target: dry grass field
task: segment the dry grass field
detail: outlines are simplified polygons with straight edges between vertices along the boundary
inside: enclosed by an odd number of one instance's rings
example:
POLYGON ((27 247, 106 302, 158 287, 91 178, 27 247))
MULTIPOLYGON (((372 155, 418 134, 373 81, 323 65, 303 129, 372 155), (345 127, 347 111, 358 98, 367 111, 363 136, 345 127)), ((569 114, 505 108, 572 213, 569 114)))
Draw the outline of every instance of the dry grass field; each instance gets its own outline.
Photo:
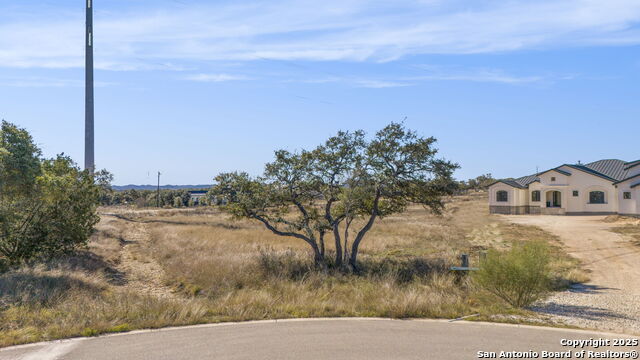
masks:
POLYGON ((617 216, 611 216, 606 219, 606 221, 616 223, 620 226, 613 227, 611 230, 617 233, 621 234, 625 236, 635 245, 640 246, 640 219, 636 218, 617 216))
POLYGON ((480 319, 504 318, 504 314, 532 315, 526 311, 511 309, 495 298, 475 288, 468 279, 451 273, 447 268, 458 263, 459 254, 470 253, 472 265, 477 264, 479 252, 491 248, 505 249, 518 241, 542 240, 551 243, 554 250, 553 270, 559 287, 585 278, 578 268, 579 263, 562 252, 555 237, 535 227, 512 225, 488 214, 485 194, 476 194, 451 198, 444 216, 438 217, 419 207, 412 207, 407 212, 380 220, 363 241, 360 260, 362 272, 358 275, 329 270, 323 272, 314 269, 306 245, 302 241, 273 235, 259 224, 247 221, 234 221, 215 208, 172 210, 138 210, 127 208, 101 208, 101 221, 87 249, 76 256, 43 265, 15 270, 0 276, 0 346, 67 337, 196 323, 275 318, 353 316, 454 318, 474 314, 480 319))

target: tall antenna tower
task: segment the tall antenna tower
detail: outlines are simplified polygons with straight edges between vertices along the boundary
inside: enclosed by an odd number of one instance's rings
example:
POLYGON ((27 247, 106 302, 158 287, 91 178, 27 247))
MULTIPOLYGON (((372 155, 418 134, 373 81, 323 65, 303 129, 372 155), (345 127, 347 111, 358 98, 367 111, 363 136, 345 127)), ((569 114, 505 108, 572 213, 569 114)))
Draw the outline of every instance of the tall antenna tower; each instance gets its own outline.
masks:
POLYGON ((86 16, 85 69, 85 150, 85 169, 93 172, 95 169, 94 154, 94 90, 93 67, 93 8, 92 4, 93 0, 86 0, 86 16))

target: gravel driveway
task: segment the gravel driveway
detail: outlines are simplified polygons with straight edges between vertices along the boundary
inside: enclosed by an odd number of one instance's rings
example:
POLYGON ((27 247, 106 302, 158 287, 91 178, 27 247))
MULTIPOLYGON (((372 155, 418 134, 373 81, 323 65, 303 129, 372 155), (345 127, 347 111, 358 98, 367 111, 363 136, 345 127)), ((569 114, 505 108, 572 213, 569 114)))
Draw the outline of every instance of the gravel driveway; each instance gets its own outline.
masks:
POLYGON ((537 312, 548 315, 552 321, 587 328, 634 334, 640 334, 640 248, 621 235, 611 232, 611 228, 620 224, 606 223, 603 216, 504 216, 508 221, 518 224, 537 226, 560 237, 568 253, 582 261, 584 266, 590 273, 590 282, 577 285, 567 291, 556 294, 532 308, 537 312))

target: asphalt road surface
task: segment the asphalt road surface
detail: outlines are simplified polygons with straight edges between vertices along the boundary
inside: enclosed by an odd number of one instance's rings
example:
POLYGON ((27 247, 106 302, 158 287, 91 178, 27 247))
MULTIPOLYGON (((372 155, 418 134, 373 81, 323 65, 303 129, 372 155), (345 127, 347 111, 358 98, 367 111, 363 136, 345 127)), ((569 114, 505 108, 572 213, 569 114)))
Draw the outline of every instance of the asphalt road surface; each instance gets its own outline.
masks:
MULTIPOLYGON (((311 319, 307 320, 284 320, 195 326, 146 331, 90 338, 83 338, 13 347, 0 350, 0 359, 41 360, 65 359, 72 360, 133 359, 173 360, 188 359, 363 359, 436 359, 440 360, 477 359, 479 351, 496 352, 496 358, 500 358, 500 351, 536 352, 539 358, 543 358, 542 351, 572 352, 572 359, 582 348, 561 346, 561 339, 577 340, 594 338, 619 339, 627 336, 592 332, 536 327, 467 322, 461 321, 362 319, 311 319)), ((638 345, 594 349, 583 348, 587 351, 636 351, 637 357, 638 345)))

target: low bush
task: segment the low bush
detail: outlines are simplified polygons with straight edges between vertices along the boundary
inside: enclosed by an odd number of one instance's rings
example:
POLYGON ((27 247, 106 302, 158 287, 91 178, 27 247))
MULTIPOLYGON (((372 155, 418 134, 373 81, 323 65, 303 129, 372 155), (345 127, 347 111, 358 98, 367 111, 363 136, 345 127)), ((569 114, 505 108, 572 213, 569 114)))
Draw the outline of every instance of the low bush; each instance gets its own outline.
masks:
POLYGON ((62 154, 52 159, 43 159, 40 151, 27 131, 3 121, 0 127, 0 271, 4 271, 35 260, 50 259, 60 255, 73 253, 86 245, 99 219, 96 212, 101 189, 99 176, 110 176, 106 171, 101 171, 96 178, 89 171, 80 169, 69 157, 62 154))
POLYGON ((511 249, 505 252, 501 252, 494 250, 490 251, 479 269, 473 276, 474 282, 482 288, 492 293, 505 301, 513 307, 520 308, 528 306, 542 297, 551 290, 550 259, 550 251, 549 246, 542 242, 527 242, 514 245, 511 249))

